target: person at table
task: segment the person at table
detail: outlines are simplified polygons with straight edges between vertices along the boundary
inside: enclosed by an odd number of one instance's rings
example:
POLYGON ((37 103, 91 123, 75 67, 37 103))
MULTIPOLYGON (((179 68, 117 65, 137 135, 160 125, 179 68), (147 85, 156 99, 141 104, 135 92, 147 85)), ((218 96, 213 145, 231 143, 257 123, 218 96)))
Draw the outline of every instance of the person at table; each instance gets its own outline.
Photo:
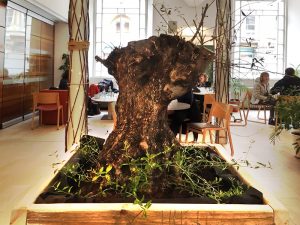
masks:
POLYGON ((208 81, 208 77, 207 74, 203 73, 202 72, 199 76, 198 81, 196 86, 199 87, 211 87, 211 83, 208 81))
MULTIPOLYGON (((170 123, 170 128, 174 134, 176 136, 179 131, 180 127, 183 123, 185 119, 189 117, 190 110, 188 109, 184 110, 176 110, 171 114, 169 115, 170 123)), ((186 103, 190 105, 192 105, 193 99, 193 95, 191 91, 188 91, 187 93, 182 96, 178 98, 177 97, 178 102, 186 103)), ((184 126, 183 129, 184 131, 184 126)))
MULTIPOLYGON (((186 103, 190 105, 190 108, 185 110, 178 110, 174 111, 170 116, 169 114, 169 119, 171 120, 170 127, 175 136, 179 133, 180 126, 182 125, 182 133, 185 134, 186 130, 186 122, 201 122, 202 118, 201 113, 199 109, 199 104, 197 103, 193 97, 193 94, 191 90, 184 95, 178 98, 178 102, 181 102, 186 103)), ((196 142, 198 137, 198 133, 193 132, 194 142, 196 142)))
POLYGON ((274 125, 275 124, 274 117, 274 108, 276 101, 272 96, 270 93, 269 82, 269 73, 267 72, 263 72, 259 75, 261 76, 255 80, 255 84, 253 90, 251 101, 252 104, 268 105, 272 106, 270 108, 270 112, 269 123, 270 125, 274 125))
POLYGON ((270 91, 272 95, 279 93, 281 94, 279 95, 291 95, 289 96, 299 95, 300 93, 300 78, 295 75, 295 70, 292 68, 288 68, 285 70, 285 74, 283 78, 276 82, 270 91))
MULTIPOLYGON (((204 95, 200 95, 196 94, 194 96, 194 100, 191 112, 192 114, 192 116, 191 116, 195 122, 202 122, 203 105, 204 101, 204 95)), ((204 87, 211 87, 211 84, 208 80, 207 74, 203 73, 202 72, 199 76, 199 79, 196 85, 197 86, 193 88, 193 92, 199 92, 201 91, 197 88, 204 87)))

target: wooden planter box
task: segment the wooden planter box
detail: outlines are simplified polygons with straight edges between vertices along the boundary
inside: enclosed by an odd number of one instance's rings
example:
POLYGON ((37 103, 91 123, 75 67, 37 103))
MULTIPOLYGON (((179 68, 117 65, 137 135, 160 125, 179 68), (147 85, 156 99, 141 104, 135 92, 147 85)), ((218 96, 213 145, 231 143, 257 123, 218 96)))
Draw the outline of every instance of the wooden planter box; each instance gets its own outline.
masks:
MULTIPOLYGON (((241 168, 237 172, 243 181, 253 186, 263 192, 264 196, 265 205, 226 204, 170 204, 154 203, 147 212, 147 217, 144 217, 139 207, 130 203, 74 203, 52 204, 29 204, 25 207, 18 208, 12 212, 11 225, 56 225, 60 224, 67 225, 97 225, 120 225, 124 224, 136 225, 150 225, 154 224, 165 225, 220 225, 287 225, 289 219, 287 210, 275 199, 270 196, 266 191, 262 190, 256 182, 241 168)), ((215 145, 216 149, 225 160, 230 160, 230 159, 224 148, 219 145, 215 145)), ((49 184, 47 183, 37 194, 36 196, 49 184)))

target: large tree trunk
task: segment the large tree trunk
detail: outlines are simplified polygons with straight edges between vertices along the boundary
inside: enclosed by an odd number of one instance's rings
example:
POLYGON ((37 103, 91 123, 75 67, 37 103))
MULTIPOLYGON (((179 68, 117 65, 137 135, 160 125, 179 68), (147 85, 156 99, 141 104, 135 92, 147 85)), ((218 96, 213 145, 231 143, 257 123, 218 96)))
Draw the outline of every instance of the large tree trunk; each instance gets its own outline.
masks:
POLYGON ((119 167, 125 160, 124 151, 125 145, 128 154, 134 158, 144 155, 147 150, 150 153, 155 153, 163 150, 166 146, 179 145, 176 140, 167 123, 167 107, 170 101, 182 95, 191 90, 197 79, 199 74, 204 71, 213 54, 207 50, 199 47, 176 36, 161 35, 160 37, 151 37, 148 39, 129 43, 127 47, 123 48, 116 48, 109 56, 106 60, 99 59, 108 69, 109 73, 115 77, 119 84, 120 92, 116 106, 117 120, 117 125, 107 139, 102 152, 100 160, 113 165, 117 171, 119 167))

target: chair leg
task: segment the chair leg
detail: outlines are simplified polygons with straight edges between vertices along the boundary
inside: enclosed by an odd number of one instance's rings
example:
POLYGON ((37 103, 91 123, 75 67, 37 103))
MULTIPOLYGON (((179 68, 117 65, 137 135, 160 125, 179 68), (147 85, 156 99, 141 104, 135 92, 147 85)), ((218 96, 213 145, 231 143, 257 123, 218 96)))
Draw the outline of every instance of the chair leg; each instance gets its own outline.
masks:
POLYGON ((43 117, 43 111, 41 111, 43 110, 39 111, 39 114, 40 116, 38 124, 41 126, 42 125, 43 117))
POLYGON ((188 124, 186 130, 185 143, 189 142, 188 141, 188 137, 189 129, 188 124))
POLYGON ((206 129, 203 129, 202 132, 203 137, 202 138, 202 143, 205 143, 206 131, 206 129))
POLYGON ((264 105, 264 120, 265 124, 267 124, 267 120, 266 111, 266 107, 264 105))
POLYGON ((232 140, 230 129, 227 129, 228 137, 230 145, 231 152, 231 156, 235 155, 234 154, 234 150, 232 140))
POLYGON ((212 133, 211 129, 210 131, 209 129, 210 140, 211 144, 213 144, 212 133))
POLYGON ((261 108, 259 106, 258 111, 257 118, 260 119, 259 115, 260 115, 261 108))
POLYGON ((34 129, 34 121, 35 113, 35 109, 33 109, 32 119, 31 128, 32 129, 34 129))
POLYGON ((60 110, 58 107, 57 112, 57 130, 59 130, 60 114, 60 110))
POLYGON ((61 109, 61 115, 62 121, 61 122, 63 126, 64 124, 64 115, 63 106, 61 109))
POLYGON ((180 125, 179 132, 179 143, 181 143, 182 129, 182 125, 180 125))
POLYGON ((244 119, 245 123, 244 126, 248 125, 247 124, 247 120, 244 108, 243 111, 244 119))

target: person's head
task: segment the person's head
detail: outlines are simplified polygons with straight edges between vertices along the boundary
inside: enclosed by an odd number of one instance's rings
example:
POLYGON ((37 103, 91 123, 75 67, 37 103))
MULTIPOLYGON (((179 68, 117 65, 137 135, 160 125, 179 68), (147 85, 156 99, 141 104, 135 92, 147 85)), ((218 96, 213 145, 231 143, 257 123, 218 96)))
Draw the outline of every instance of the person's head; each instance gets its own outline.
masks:
POLYGON ((260 75, 260 82, 265 84, 269 83, 269 73, 267 72, 262 72, 260 75))
POLYGON ((285 71, 285 75, 294 76, 295 74, 295 70, 292 68, 287 68, 285 71))
POLYGON ((201 73, 199 76, 199 83, 203 83, 207 82, 207 75, 205 73, 201 73))

